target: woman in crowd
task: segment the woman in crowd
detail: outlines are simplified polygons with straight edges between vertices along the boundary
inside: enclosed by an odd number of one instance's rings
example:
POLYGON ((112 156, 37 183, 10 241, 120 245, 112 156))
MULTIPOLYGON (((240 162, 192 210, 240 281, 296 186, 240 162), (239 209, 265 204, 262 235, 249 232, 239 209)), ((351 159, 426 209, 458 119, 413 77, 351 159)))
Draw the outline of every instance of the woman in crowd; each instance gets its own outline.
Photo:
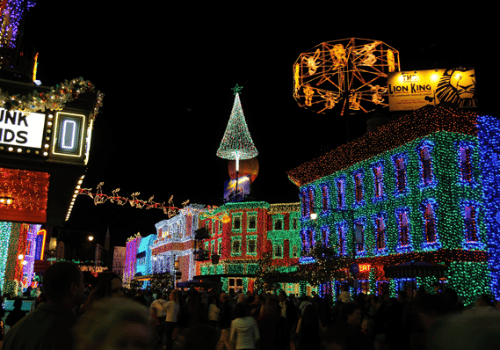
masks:
POLYGON ((342 304, 339 315, 339 320, 335 323, 331 332, 328 332, 328 337, 327 341, 330 345, 330 348, 337 350, 373 350, 373 342, 364 335, 361 331, 362 312, 360 306, 352 302, 342 304))
POLYGON ((173 344, 174 332, 177 326, 178 319, 180 311, 180 305, 178 299, 178 295, 176 290, 172 290, 169 295, 169 300, 166 304, 165 310, 166 310, 165 328, 166 342, 166 350, 172 350, 173 344))
POLYGON ((150 323, 149 313, 147 308, 140 304, 131 300, 123 298, 109 298, 95 302, 88 311, 80 317, 74 329, 75 343, 75 350, 102 350, 125 349, 150 350, 155 349, 155 340, 150 323))
POLYGON ((246 306, 242 303, 237 303, 234 309, 234 313, 235 319, 231 322, 230 335, 230 339, 233 344, 236 350, 244 350, 257 349, 257 344, 260 338, 260 335, 258 327, 254 317, 248 315, 246 306))
POLYGON ((94 303, 100 300, 111 297, 124 297, 124 292, 121 277, 115 273, 111 272, 105 272, 100 275, 95 286, 91 291, 87 300, 81 307, 81 313, 88 311, 94 303))
POLYGON ((312 350, 319 349, 321 341, 320 336, 321 326, 318 314, 313 304, 311 303, 305 306, 302 312, 301 316, 298 321, 296 331, 296 348, 302 350, 306 350, 310 349, 312 350))

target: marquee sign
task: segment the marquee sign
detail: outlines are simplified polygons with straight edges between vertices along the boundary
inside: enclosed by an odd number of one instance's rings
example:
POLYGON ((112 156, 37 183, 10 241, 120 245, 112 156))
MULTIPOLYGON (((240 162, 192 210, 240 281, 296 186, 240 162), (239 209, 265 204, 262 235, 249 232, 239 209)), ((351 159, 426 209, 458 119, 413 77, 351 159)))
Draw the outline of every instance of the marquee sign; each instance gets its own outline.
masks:
POLYGON ((9 111, 3 108, 0 108, 0 144, 8 145, 14 147, 26 147, 40 149, 42 148, 44 127, 45 127, 46 115, 43 113, 25 113, 18 111, 9 111))
POLYGON ((434 70, 426 70, 406 72, 397 72, 389 74, 388 80, 389 98, 389 111, 405 111, 414 110, 429 105, 434 105, 444 104, 451 105, 457 108, 472 108, 477 107, 477 100, 475 92, 476 82, 475 73, 474 69, 438 69, 434 70))

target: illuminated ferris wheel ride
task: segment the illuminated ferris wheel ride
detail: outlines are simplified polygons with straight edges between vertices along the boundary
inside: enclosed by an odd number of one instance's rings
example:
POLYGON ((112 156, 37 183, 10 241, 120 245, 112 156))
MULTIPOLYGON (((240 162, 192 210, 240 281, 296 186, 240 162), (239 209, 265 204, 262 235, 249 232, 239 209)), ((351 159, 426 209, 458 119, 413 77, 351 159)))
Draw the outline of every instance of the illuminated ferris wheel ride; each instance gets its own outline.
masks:
POLYGON ((400 71, 399 52, 381 41, 368 39, 350 38, 324 42, 305 52, 301 53, 293 66, 294 97, 300 106, 314 111, 318 113, 332 113, 336 106, 342 107, 340 115, 344 115, 347 103, 350 111, 367 113, 373 110, 378 106, 388 107, 388 92, 387 79, 388 73, 400 71))

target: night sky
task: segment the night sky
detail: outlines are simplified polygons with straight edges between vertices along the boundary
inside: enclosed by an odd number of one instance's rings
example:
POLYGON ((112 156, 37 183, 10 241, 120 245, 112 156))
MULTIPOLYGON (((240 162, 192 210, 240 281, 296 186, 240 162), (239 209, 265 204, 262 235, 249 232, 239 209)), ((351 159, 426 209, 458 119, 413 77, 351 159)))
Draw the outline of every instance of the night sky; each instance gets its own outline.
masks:
MULTIPOLYGON (((40 1, 28 12, 23 42, 34 45, 39 53, 39 78, 46 87, 80 76, 90 81, 105 94, 104 104, 96 120, 87 175, 82 187, 95 189, 99 182, 104 182, 103 193, 110 194, 117 187, 123 197, 140 191, 140 198, 146 200, 153 195, 156 202, 167 202, 172 194, 177 207, 185 200, 210 205, 221 205, 224 181, 228 179, 227 161, 217 157, 216 152, 229 119, 234 98, 231 88, 237 84, 244 87, 240 96, 248 127, 259 153, 260 172, 254 184, 256 199, 276 203, 298 201, 298 189, 287 178, 287 171, 319 155, 323 145, 338 146, 346 141, 345 121, 338 115, 318 115, 300 107, 292 97, 292 66, 300 54, 323 42, 353 37, 380 40, 399 51, 402 70, 468 67, 476 68, 478 101, 482 113, 498 116, 494 93, 497 80, 495 69, 498 64, 494 22, 487 19, 492 15, 491 2, 428 2, 414 1, 359 2, 271 1, 261 2, 239 1, 222 2, 206 1, 40 1)), ((155 232, 154 224, 168 217, 159 209, 147 210, 107 203, 96 207, 89 197, 80 195, 65 228, 93 232, 103 236, 109 225, 113 245, 125 245, 126 238, 140 231, 143 236, 155 232)), ((351 118, 352 136, 360 136, 365 128, 365 115, 351 118)))

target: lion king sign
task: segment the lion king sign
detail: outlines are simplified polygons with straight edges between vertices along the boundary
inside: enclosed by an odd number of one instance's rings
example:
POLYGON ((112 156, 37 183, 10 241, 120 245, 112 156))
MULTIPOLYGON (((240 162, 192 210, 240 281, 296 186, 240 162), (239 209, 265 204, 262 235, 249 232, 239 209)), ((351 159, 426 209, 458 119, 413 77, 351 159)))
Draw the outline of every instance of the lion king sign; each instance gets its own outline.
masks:
POLYGON ((472 108, 477 107, 477 100, 475 92, 476 82, 475 73, 474 69, 447 69, 425 70, 405 72, 397 72, 389 74, 388 79, 389 101, 389 111, 405 111, 414 110, 429 105, 447 104, 459 108, 472 108))

